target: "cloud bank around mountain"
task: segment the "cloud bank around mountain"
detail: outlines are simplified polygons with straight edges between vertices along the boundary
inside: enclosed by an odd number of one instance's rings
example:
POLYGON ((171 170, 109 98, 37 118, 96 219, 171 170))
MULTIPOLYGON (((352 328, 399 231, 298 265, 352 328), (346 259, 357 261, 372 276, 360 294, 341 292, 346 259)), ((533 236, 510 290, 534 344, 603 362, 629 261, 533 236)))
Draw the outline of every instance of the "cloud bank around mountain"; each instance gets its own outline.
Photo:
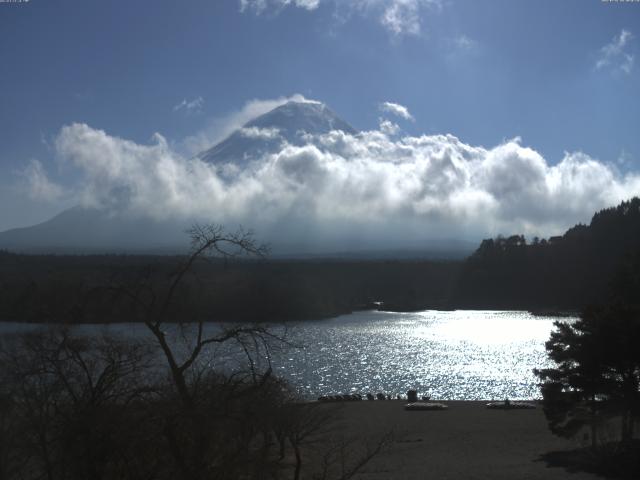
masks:
MULTIPOLYGON (((111 214, 164 220, 193 219, 213 221, 232 226, 240 224, 253 228, 270 243, 325 245, 329 248, 412 248, 434 239, 455 238, 477 239, 498 234, 555 235, 577 222, 588 222, 593 212, 640 193, 640 176, 634 173, 620 174, 615 167, 580 152, 568 153, 554 166, 517 137, 490 148, 467 144, 452 135, 394 136, 387 128, 350 135, 340 131, 307 137, 308 143, 298 147, 283 142, 280 150, 249 163, 245 169, 232 165, 214 165, 181 155, 158 133, 149 145, 138 144, 79 123, 64 126, 56 137, 55 149, 64 169, 73 170, 80 179, 75 185, 63 186, 50 181, 40 163, 27 170, 32 196, 73 198, 78 204, 110 210, 111 214)), ((274 135, 278 132, 250 131, 248 135, 274 135)))

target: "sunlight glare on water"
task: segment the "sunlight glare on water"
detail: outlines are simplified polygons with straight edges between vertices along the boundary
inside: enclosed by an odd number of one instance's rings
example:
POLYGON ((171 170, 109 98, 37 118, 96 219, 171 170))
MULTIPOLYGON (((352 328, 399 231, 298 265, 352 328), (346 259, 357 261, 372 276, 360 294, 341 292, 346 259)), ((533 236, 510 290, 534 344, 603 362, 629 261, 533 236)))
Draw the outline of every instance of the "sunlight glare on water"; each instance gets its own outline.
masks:
POLYGON ((540 394, 532 369, 550 366, 544 347, 556 318, 534 316, 525 312, 499 311, 428 311, 412 313, 396 313, 367 311, 341 316, 331 320, 303 323, 291 330, 291 338, 305 347, 300 350, 294 350, 273 360, 279 371, 300 389, 301 393, 310 398, 320 395, 356 392, 384 392, 395 396, 412 388, 438 399, 480 400, 505 398, 520 399, 538 398, 540 394))

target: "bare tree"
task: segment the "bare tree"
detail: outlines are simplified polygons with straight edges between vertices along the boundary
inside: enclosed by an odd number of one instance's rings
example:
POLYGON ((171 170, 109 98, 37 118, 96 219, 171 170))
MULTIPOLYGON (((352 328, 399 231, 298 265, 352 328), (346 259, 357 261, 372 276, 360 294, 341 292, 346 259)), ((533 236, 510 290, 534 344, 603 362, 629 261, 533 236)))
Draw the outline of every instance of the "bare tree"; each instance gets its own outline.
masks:
POLYGON ((73 311, 74 319, 82 319, 98 310, 112 303, 114 309, 142 322, 151 336, 151 343, 119 342, 114 339, 84 337, 65 329, 23 336, 0 353, 0 479, 132 479, 139 480, 241 478, 267 479, 302 478, 303 463, 310 476, 322 458, 342 461, 340 470, 323 470, 322 477, 350 478, 382 448, 346 450, 351 443, 337 441, 333 431, 334 406, 303 402, 284 381, 271 373, 271 353, 277 346, 291 346, 283 329, 275 330, 262 324, 207 324, 207 316, 191 308, 181 309, 199 283, 200 264, 214 257, 226 261, 244 255, 262 258, 267 250, 255 242, 250 232, 227 233, 219 226, 196 226, 190 231, 192 250, 166 278, 147 268, 132 279, 90 292, 73 311), (246 367, 227 370, 212 368, 208 361, 215 360, 215 348, 233 349, 246 367))
POLYGON ((125 344, 117 339, 105 336, 91 338, 73 335, 64 327, 27 333, 11 338, 4 338, 0 353, 2 397, 11 401, 3 404, 6 421, 2 425, 4 438, 10 438, 9 445, 3 445, 2 478, 36 478, 59 479, 106 478, 117 471, 133 479, 125 461, 133 452, 128 451, 126 438, 138 433, 129 425, 133 406, 153 390, 148 383, 148 367, 152 357, 146 345, 129 341, 125 344))
POLYGON ((161 294, 155 289, 148 272, 133 285, 117 285, 111 289, 118 295, 122 295, 130 300, 134 307, 138 309, 140 318, 156 340, 167 362, 172 378, 181 400, 185 406, 191 406, 193 402, 192 394, 189 390, 187 375, 207 346, 224 343, 232 340, 244 344, 247 338, 258 341, 263 345, 274 336, 262 325, 234 325, 227 328, 216 329, 212 332, 205 331, 205 319, 200 316, 196 318, 172 315, 180 288, 189 276, 195 275, 194 271, 198 262, 204 261, 213 256, 227 260, 243 256, 263 257, 267 252, 266 246, 257 244, 251 231, 239 230, 234 233, 228 233, 219 225, 201 225, 197 224, 188 231, 191 239, 191 251, 171 274, 165 290, 161 294), (188 352, 177 353, 166 333, 165 325, 170 322, 176 323, 181 328, 195 328, 194 336, 188 352))
MULTIPOLYGON (((196 276, 199 263, 214 256, 225 261, 242 256, 263 257, 268 249, 256 243, 251 232, 240 230, 235 233, 228 233, 219 225, 195 225, 189 232, 191 239, 191 251, 170 276, 165 289, 160 294, 152 283, 145 279, 137 284, 114 288, 115 293, 126 297, 138 309, 142 320, 162 351, 180 407, 168 407, 163 419, 163 434, 177 469, 176 474, 186 479, 199 479, 215 475, 232 476, 237 475, 236 468, 247 468, 250 446, 256 443, 260 422, 246 422, 246 418, 251 415, 258 417, 279 404, 278 394, 271 389, 271 398, 262 397, 260 406, 251 402, 258 392, 265 392, 271 376, 270 364, 264 372, 256 367, 256 357, 265 353, 268 359, 271 346, 284 340, 263 325, 206 325, 204 316, 181 316, 175 305, 181 288, 188 278, 196 276), (248 364, 247 373, 228 376, 205 371, 199 363, 203 357, 208 358, 210 346, 234 343, 245 356, 248 364), (170 322, 188 341, 178 347, 175 338, 167 334, 166 329, 170 322)), ((263 447, 269 443, 268 435, 262 431, 263 447)))

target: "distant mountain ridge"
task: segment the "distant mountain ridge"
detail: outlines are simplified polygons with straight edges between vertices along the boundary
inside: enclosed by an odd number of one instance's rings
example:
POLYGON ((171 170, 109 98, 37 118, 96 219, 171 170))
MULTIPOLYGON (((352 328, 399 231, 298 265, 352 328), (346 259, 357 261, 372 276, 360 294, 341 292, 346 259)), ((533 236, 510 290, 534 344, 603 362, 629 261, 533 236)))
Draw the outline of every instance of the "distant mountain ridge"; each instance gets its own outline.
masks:
MULTIPOLYGON (((192 224, 188 221, 167 223, 144 218, 126 218, 114 217, 101 209, 74 207, 64 211, 48 220, 32 226, 13 229, 0 233, 0 248, 14 252, 40 254, 94 254, 117 253, 146 254, 183 254, 188 247, 188 238, 185 232, 192 224), (126 246, 122 242, 123 238, 127 240, 126 246)), ((471 253, 477 244, 469 241, 453 239, 435 241, 426 248, 388 249, 353 251, 334 251, 314 252, 306 250, 298 245, 282 245, 272 251, 270 257, 276 259, 332 260, 439 259, 463 259, 471 253)))
POLYGON ((175 253, 182 250, 186 242, 184 231, 189 224, 177 225, 173 223, 170 229, 163 223, 148 219, 114 217, 105 211, 93 208, 72 207, 48 220, 32 226, 12 229, 0 233, 0 248, 21 252, 42 253, 107 253, 128 252, 141 253, 147 251, 175 253), (127 240, 126 246, 123 243, 123 238, 127 240), (139 232, 145 232, 142 237, 139 232))

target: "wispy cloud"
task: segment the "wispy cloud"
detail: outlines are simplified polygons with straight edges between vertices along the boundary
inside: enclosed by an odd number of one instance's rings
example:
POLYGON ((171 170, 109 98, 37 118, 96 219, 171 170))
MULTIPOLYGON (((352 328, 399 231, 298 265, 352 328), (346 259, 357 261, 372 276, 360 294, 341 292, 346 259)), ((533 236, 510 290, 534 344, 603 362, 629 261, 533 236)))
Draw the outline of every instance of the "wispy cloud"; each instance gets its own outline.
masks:
POLYGON ((26 190, 30 199, 40 201, 51 202, 59 200, 64 196, 65 192, 64 188, 56 183, 50 180, 41 162, 37 160, 31 160, 20 174, 26 180, 26 190))
POLYGON ((308 10, 314 10, 319 6, 320 0, 239 0, 241 12, 250 11, 260 14, 269 7, 279 9, 283 8, 290 5, 308 10))
POLYGON ((620 33, 613 38, 612 41, 600 49, 598 58, 596 62, 595 68, 599 70, 605 68, 609 68, 615 71, 619 71, 629 75, 633 69, 634 61, 634 55, 629 50, 629 44, 634 38, 633 34, 628 30, 622 29, 620 33))
POLYGON ((383 12, 380 19, 382 25, 395 35, 420 35, 422 27, 420 13, 421 2, 413 0, 407 0, 401 1, 396 0, 388 3, 383 12))
POLYGON ((633 163, 634 159, 633 155, 628 151, 624 148, 623 148, 620 153, 618 157, 617 162, 620 167, 626 167, 633 163))
POLYGON ((379 110, 383 112, 389 113, 402 118, 406 120, 414 121, 414 118, 409 111, 408 108, 400 104, 386 101, 379 104, 379 110))
POLYGON ((456 47, 461 50, 471 50, 477 47, 477 42, 471 38, 466 35, 462 34, 454 38, 453 42, 456 47))
POLYGON ((240 128, 241 135, 247 138, 255 139, 268 140, 272 140, 280 138, 280 130, 277 128, 268 128, 250 127, 240 128))
POLYGON ((344 19, 345 15, 350 16, 354 14, 374 18, 390 33, 395 37, 406 36, 419 36, 423 30, 423 22, 426 12, 440 10, 443 6, 443 0, 303 0, 239 0, 241 12, 251 11, 257 14, 261 14, 268 10, 278 11, 288 6, 298 7, 310 11, 316 10, 322 4, 332 5, 334 9, 334 17, 344 19))
POLYGON ((173 107, 174 112, 182 111, 188 114, 193 114, 201 112, 204 105, 204 101, 203 97, 199 96, 191 100, 184 99, 173 107))

